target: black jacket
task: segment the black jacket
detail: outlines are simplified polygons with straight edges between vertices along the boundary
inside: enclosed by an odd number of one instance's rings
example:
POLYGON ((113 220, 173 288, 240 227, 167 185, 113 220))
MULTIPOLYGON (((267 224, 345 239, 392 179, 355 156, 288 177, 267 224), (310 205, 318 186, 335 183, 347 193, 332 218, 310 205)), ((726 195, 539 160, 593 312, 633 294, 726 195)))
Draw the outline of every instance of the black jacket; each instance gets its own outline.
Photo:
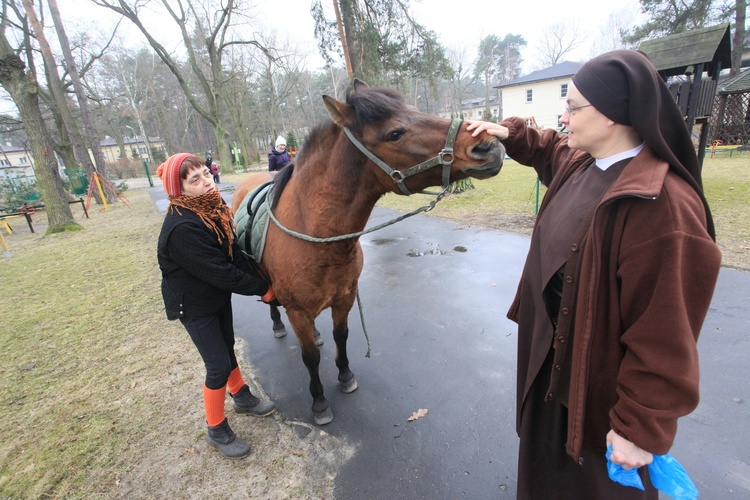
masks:
POLYGON ((157 247, 158 262, 162 273, 162 293, 168 319, 173 320, 185 316, 209 316, 217 313, 229 303, 232 293, 247 295, 264 295, 269 287, 265 281, 251 273, 244 256, 235 240, 232 254, 234 258, 229 258, 229 245, 226 238, 219 245, 217 237, 200 219, 194 212, 180 207, 181 215, 174 213, 167 213, 162 228, 157 247))
POLYGON ((280 170, 288 164, 291 160, 288 151, 280 152, 274 148, 269 154, 269 163, 268 167, 269 171, 276 171, 280 170))

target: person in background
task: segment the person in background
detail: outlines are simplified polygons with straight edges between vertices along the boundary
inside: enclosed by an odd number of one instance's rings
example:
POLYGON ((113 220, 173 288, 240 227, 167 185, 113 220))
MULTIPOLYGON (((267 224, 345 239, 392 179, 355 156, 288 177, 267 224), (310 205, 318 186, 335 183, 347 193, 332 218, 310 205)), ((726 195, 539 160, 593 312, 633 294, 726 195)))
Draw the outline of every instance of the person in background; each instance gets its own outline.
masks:
POLYGON ((280 170, 288 164, 291 160, 289 154, 286 150, 286 141, 282 136, 278 136, 275 143, 275 146, 269 154, 268 171, 273 172, 280 170))
POLYGON ((235 342, 231 298, 232 293, 262 296, 262 301, 271 302, 275 300, 272 288, 262 279, 250 273, 245 258, 236 241, 231 210, 224 202, 204 161, 194 155, 181 153, 169 157, 157 170, 170 201, 158 241, 157 256, 162 276, 161 288, 168 320, 179 319, 187 331, 203 360, 206 371, 203 393, 203 399, 207 426, 207 442, 225 456, 239 459, 250 453, 252 447, 236 435, 229 425, 224 409, 226 389, 233 398, 235 414, 266 416, 275 410, 274 402, 262 400, 253 395, 243 379, 234 351, 235 342))
POLYGON ((215 162, 212 161, 209 167, 211 173, 213 177, 213 179, 216 184, 220 184, 220 170, 218 166, 215 162))
POLYGON ((471 122, 468 126, 475 136, 484 130, 500 139, 513 159, 534 169, 547 190, 536 221, 524 270, 508 317, 518 323, 516 428, 519 435, 518 499, 570 498, 591 499, 659 498, 645 467, 657 455, 667 454, 674 441, 678 418, 692 412, 699 402, 699 374, 697 340, 713 294, 721 261, 710 210, 703 192, 700 167, 690 133, 669 90, 649 59, 642 52, 622 50, 604 54, 585 63, 572 79, 562 119, 568 133, 531 128, 522 118, 509 118, 501 123, 471 122), (622 486, 608 478, 605 450, 612 446, 611 460, 625 469, 637 468, 646 490, 622 486))

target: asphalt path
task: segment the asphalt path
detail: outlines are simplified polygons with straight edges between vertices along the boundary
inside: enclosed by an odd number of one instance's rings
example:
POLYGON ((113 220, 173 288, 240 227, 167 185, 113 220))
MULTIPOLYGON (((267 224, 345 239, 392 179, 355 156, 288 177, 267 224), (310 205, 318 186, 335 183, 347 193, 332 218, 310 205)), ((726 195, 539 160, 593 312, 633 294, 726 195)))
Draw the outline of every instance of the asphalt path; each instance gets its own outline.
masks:
MULTIPOLYGON (((528 237, 499 231, 481 229, 419 215, 361 238, 366 261, 360 281, 360 292, 372 356, 366 359, 367 345, 356 305, 350 314, 348 350, 351 368, 358 380, 359 390, 345 395, 338 388, 330 314, 325 310, 315 323, 323 334, 320 373, 335 419, 322 429, 356 448, 354 456, 335 474, 335 496, 339 499, 461 498, 484 499, 515 498, 517 440, 514 423, 516 328, 505 316, 515 291, 529 243, 528 237), (412 422, 407 419, 422 408, 428 413, 412 422)), ((749 378, 750 273, 722 268, 714 298, 699 341, 701 361, 701 405, 690 415, 682 419, 672 453, 687 470, 704 499, 750 498, 749 378)), ((309 381, 291 325, 282 313, 289 334, 281 339, 274 338, 267 306, 249 297, 233 297, 236 334, 248 342, 247 356, 259 381, 283 418, 312 423, 309 381)), ((368 225, 379 224, 400 214, 377 207, 368 225)), ((163 192, 159 186, 150 190, 160 210, 167 208, 163 192)), ((232 186, 221 185, 224 197, 230 204, 232 186)))

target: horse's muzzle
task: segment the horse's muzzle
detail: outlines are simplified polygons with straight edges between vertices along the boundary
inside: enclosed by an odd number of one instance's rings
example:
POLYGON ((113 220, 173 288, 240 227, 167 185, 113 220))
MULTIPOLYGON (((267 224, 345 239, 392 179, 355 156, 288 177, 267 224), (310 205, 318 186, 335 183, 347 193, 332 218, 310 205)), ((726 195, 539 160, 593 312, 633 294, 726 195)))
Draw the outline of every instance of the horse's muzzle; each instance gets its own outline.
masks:
POLYGON ((505 155, 505 148, 498 140, 491 141, 483 141, 472 148, 469 153, 470 158, 478 161, 489 160, 485 164, 477 166, 473 166, 463 169, 464 173, 474 178, 483 179, 497 175, 501 169, 505 155))

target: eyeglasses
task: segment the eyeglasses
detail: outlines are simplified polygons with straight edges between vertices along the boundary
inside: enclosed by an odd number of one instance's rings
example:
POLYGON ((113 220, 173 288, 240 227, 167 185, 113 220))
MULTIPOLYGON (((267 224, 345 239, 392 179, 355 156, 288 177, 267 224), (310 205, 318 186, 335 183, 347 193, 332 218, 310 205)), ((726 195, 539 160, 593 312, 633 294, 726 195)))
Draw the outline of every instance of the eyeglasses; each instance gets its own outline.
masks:
POLYGON ((564 110, 569 116, 573 116, 574 113, 579 109, 592 106, 594 106, 590 104, 585 105, 566 107, 565 106, 564 110))

